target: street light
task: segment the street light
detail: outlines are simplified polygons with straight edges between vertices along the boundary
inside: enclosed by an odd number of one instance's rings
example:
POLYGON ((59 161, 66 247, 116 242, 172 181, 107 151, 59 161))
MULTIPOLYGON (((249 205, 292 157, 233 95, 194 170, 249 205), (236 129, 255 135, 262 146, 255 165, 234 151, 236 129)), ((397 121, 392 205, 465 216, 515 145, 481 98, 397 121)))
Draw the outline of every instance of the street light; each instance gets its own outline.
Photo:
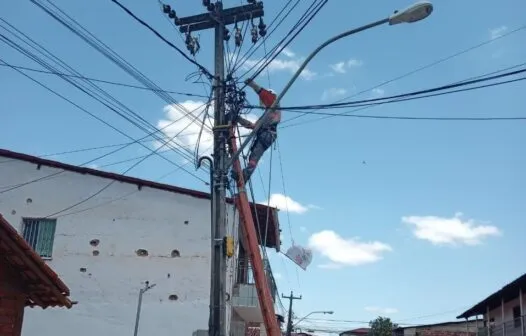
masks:
POLYGON ((395 25, 403 23, 413 23, 427 18, 433 12, 433 5, 427 1, 420 1, 400 11, 396 11, 389 17, 355 29, 349 30, 331 38, 315 49, 305 60, 270 107, 266 109, 262 116, 255 125, 254 129, 246 138, 238 150, 233 156, 228 163, 226 169, 229 169, 257 132, 261 127, 265 116, 276 108, 281 100, 311 60, 325 47, 340 39, 369 29, 378 26, 388 23, 390 25, 395 25))
POLYGON ((333 311, 314 311, 312 312, 311 312, 300 319, 295 323, 291 326, 293 327, 300 323, 300 322, 304 320, 311 315, 316 314, 329 314, 331 315, 335 312, 333 311))

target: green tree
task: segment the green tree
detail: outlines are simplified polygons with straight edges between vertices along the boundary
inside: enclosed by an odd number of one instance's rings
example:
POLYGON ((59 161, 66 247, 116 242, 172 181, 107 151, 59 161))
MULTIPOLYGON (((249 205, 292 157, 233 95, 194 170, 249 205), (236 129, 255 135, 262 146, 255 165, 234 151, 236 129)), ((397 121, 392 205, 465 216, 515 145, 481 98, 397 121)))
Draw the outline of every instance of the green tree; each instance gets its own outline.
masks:
POLYGON ((370 329, 371 329, 369 333, 370 336, 393 336, 393 330, 398 327, 398 325, 393 323, 390 318, 386 317, 382 317, 380 316, 377 318, 369 322, 370 329))

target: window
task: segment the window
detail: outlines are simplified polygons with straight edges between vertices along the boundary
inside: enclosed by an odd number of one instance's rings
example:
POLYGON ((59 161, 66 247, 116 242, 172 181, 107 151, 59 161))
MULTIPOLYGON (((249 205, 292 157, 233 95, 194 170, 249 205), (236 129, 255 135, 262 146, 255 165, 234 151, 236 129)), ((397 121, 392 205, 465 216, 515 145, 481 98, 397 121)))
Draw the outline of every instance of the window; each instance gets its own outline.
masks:
POLYGON ((513 315, 514 323, 514 327, 517 328, 521 326, 521 311, 520 306, 514 306, 513 309, 513 315))
POLYGON ((34 250, 39 255, 44 258, 51 258, 52 254, 56 225, 56 219, 45 219, 23 218, 23 237, 34 250))

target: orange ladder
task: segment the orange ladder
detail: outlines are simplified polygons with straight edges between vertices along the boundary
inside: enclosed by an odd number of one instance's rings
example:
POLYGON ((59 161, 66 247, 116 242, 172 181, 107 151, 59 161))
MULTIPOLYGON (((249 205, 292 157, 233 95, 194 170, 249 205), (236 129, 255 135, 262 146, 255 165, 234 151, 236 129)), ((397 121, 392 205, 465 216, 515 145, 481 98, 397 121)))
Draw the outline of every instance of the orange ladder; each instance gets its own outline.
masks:
MULTIPOLYGON (((267 336, 281 336, 281 331, 278 324, 274 309, 274 303, 266 276, 258 242, 257 235, 245 187, 241 165, 238 158, 233 163, 232 169, 236 171, 238 176, 237 185, 239 192, 235 200, 236 204, 244 230, 242 230, 244 239, 248 246, 249 259, 252 266, 256 289, 266 331, 267 336)), ((236 139, 233 126, 230 132, 229 143, 231 152, 237 152, 237 148, 236 139)))

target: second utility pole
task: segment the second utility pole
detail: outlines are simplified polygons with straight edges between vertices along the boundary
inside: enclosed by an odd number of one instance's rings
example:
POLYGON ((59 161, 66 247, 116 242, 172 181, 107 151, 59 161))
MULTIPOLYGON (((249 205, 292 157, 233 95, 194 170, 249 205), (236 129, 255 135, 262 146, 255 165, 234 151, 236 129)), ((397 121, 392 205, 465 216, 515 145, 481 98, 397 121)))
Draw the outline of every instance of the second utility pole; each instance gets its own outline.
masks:
POLYGON ((232 24, 257 18, 264 15, 262 2, 257 2, 247 5, 224 9, 221 1, 217 1, 213 4, 209 1, 203 1, 203 5, 207 2, 208 13, 196 15, 178 19, 176 23, 180 28, 180 32, 187 34, 187 39, 192 32, 215 28, 215 51, 214 60, 215 70, 213 87, 214 93, 214 126, 213 130, 214 138, 213 162, 212 201, 212 224, 211 231, 212 251, 209 332, 209 336, 226 336, 227 325, 225 300, 227 295, 226 280, 226 260, 227 256, 225 242, 226 238, 226 189, 228 181, 227 174, 227 160, 226 143, 230 131, 225 119, 225 89, 224 46, 226 26, 232 24))
POLYGON ((296 297, 294 296, 292 290, 290 296, 284 296, 282 293, 282 298, 289 299, 289 304, 288 319, 286 332, 286 336, 291 336, 293 326, 292 319, 292 311, 293 301, 296 300, 301 300, 302 298, 302 296, 296 297))

